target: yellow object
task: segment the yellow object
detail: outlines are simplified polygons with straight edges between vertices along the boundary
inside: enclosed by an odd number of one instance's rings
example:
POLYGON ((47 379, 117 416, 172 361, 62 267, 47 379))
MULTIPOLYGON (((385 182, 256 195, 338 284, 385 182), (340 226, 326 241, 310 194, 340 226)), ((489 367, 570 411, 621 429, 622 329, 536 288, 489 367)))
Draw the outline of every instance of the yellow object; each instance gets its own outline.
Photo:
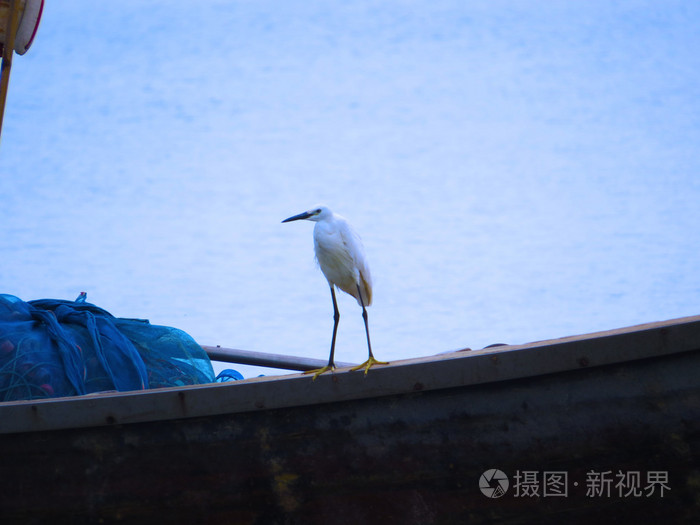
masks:
POLYGON ((12 63, 14 51, 21 55, 25 53, 31 45, 39 25, 44 4, 44 0, 0 0, 0 51, 2 55, 2 61, 0 69, 0 134, 1 134, 12 63))

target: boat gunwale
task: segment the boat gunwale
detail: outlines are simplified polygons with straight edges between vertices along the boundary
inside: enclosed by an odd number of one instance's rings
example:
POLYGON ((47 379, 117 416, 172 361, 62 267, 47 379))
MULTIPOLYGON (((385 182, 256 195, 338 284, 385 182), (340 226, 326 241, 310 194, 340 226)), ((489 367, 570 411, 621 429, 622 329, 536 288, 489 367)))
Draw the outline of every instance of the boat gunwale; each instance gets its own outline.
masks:
POLYGON ((241 381, 124 392, 105 392, 80 396, 0 403, 0 434, 118 425, 221 415, 363 399, 493 383, 615 364, 700 350, 700 315, 575 336, 516 345, 508 345, 470 351, 458 351, 398 361, 372 368, 367 375, 345 368, 321 375, 314 382, 310 375, 290 374, 252 378, 241 381))

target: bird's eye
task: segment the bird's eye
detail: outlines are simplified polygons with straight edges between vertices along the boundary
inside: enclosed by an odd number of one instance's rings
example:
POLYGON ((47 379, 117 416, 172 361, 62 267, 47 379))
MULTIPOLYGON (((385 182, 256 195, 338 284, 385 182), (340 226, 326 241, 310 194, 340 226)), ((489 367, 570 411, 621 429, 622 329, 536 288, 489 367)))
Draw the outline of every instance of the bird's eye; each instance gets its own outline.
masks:
POLYGON ((315 210, 315 214, 320 214, 322 210, 320 208, 315 210))

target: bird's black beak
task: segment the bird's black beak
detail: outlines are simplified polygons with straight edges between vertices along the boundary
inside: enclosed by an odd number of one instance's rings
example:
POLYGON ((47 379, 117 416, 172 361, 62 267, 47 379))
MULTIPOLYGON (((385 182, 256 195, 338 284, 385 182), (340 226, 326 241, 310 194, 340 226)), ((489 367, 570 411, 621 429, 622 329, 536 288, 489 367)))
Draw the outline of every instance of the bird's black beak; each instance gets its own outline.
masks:
POLYGON ((292 221, 305 219, 309 218, 312 214, 308 212, 304 212, 297 215, 288 218, 282 221, 282 223, 290 222, 292 221))

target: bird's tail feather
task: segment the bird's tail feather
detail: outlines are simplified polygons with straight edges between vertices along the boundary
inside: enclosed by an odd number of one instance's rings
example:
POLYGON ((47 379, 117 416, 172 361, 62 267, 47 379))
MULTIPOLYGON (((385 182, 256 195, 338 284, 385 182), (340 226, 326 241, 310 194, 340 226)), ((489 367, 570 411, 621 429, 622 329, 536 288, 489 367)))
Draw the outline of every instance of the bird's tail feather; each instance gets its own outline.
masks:
MULTIPOLYGON (((360 288, 362 295, 362 301, 364 302, 364 306, 370 306, 372 303, 372 288, 371 283, 367 282, 361 272, 360 277, 360 288)), ((360 302, 358 299, 358 303, 360 302)))

